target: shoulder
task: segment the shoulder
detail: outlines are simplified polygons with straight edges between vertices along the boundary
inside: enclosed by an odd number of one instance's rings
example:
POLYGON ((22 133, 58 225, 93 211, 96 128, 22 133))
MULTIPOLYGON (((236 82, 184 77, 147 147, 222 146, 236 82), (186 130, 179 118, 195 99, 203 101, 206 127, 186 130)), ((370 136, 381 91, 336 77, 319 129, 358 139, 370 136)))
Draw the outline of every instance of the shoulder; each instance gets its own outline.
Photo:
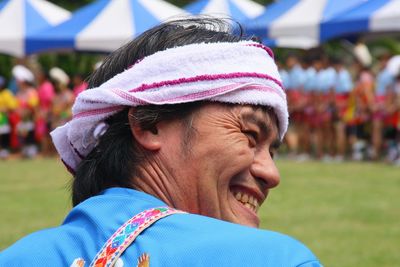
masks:
POLYGON ((146 253, 150 255, 152 266, 159 266, 154 262, 159 262, 161 266, 286 266, 299 266, 306 263, 312 263, 319 264, 317 259, 310 250, 298 241, 288 236, 279 233, 242 226, 202 216, 190 214, 177 214, 168 217, 156 223, 135 241, 136 245, 128 249, 125 257, 134 257, 146 253))

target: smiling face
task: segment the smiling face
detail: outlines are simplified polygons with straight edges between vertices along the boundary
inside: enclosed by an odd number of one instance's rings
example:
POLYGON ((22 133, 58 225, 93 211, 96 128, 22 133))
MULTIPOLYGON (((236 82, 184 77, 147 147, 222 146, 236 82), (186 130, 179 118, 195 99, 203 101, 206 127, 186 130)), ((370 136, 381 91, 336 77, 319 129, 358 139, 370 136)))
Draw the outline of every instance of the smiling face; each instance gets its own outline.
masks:
POLYGON ((259 207, 267 197, 269 189, 278 185, 280 177, 273 160, 273 152, 279 143, 276 117, 263 108, 250 106, 214 104, 207 104, 194 114, 192 129, 189 139, 189 144, 182 145, 175 144, 163 149, 164 159, 168 161, 169 171, 177 180, 177 200, 173 201, 175 207, 187 211, 220 219, 231 222, 254 227, 259 227, 259 218, 257 214, 259 207), (179 192, 183 192, 184 196, 178 198, 179 192))

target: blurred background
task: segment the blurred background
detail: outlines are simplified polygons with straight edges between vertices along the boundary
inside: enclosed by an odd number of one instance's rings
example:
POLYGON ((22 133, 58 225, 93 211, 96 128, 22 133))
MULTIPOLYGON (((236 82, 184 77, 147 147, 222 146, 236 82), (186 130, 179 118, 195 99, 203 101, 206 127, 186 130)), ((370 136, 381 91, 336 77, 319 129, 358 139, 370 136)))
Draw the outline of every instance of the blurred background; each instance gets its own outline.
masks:
POLYGON ((38 229, 59 224, 70 208, 68 190, 70 178, 60 163, 50 139, 49 132, 71 119, 71 107, 77 95, 87 88, 86 77, 99 66, 106 55, 153 26, 168 19, 200 14, 232 19, 232 27, 237 30, 239 22, 245 35, 254 36, 261 42, 273 49, 287 96, 290 112, 290 126, 282 147, 277 155, 277 162, 282 172, 282 185, 274 191, 267 205, 260 210, 264 227, 292 235, 309 245, 326 266, 399 266, 400 220, 400 51, 400 0, 196 0, 92 0, 1 0, 0 5, 0 205, 0 251, 24 235, 38 229))

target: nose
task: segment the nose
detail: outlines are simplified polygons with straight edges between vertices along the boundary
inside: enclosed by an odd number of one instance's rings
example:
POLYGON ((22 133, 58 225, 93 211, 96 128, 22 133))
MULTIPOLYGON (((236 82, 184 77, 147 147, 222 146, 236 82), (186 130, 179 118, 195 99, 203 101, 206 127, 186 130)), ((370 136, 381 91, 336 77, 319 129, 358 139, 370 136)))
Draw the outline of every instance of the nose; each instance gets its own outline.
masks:
POLYGON ((264 184, 266 188, 274 188, 279 184, 280 180, 280 175, 278 170, 268 150, 269 149, 263 149, 256 152, 255 153, 253 162, 250 169, 251 174, 258 179, 264 184))

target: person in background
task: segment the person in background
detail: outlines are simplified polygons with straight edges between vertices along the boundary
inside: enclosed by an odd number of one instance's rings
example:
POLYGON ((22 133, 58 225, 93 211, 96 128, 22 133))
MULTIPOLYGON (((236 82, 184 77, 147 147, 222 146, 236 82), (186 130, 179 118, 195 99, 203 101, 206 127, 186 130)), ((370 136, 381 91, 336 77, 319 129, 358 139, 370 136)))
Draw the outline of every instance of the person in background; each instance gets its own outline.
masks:
POLYGON ((331 58, 323 57, 323 68, 320 73, 319 86, 319 101, 320 105, 318 107, 320 122, 319 129, 320 135, 318 138, 319 145, 317 151, 317 157, 329 162, 333 160, 333 156, 335 155, 335 148, 334 123, 337 118, 337 112, 335 102, 335 92, 334 88, 337 77, 337 73, 333 66, 331 62, 331 58))
MULTIPOLYGON (((299 146, 298 142, 298 138, 297 133, 296 135, 290 127, 289 126, 290 130, 288 132, 285 136, 284 143, 286 144, 287 148, 288 156, 289 158, 293 158, 297 153, 298 147, 299 146)), ((285 89, 290 88, 290 79, 289 74, 286 68, 285 69, 285 65, 278 61, 277 60, 277 64, 280 76, 282 80, 282 84, 285 89)))
POLYGON ((5 159, 9 157, 10 153, 11 143, 10 144, 11 138, 10 140, 11 134, 11 127, 9 121, 9 117, 11 113, 15 110, 17 106, 17 102, 13 94, 10 90, 6 88, 6 81, 4 77, 0 76, 0 159, 5 159))
POLYGON ((77 97, 80 93, 86 89, 87 89, 88 85, 86 81, 84 81, 83 76, 83 75, 79 73, 75 73, 72 80, 73 86, 73 92, 75 97, 77 97))
POLYGON ((304 107, 304 99, 303 90, 305 79, 305 74, 299 59, 296 55, 292 54, 287 57, 286 62, 287 71, 289 76, 287 82, 289 86, 284 89, 286 89, 289 106, 289 110, 291 123, 287 134, 286 141, 288 145, 291 155, 297 155, 299 151, 299 135, 301 135, 302 122, 304 115, 303 111, 304 107))
POLYGON ((50 135, 49 135, 51 128, 51 112, 53 100, 55 96, 55 90, 53 85, 49 79, 48 73, 43 70, 38 70, 36 74, 36 78, 38 86, 39 105, 37 110, 37 114, 35 136, 37 141, 40 145, 41 151, 43 155, 52 155, 54 150, 51 143, 50 135))
POLYGON ((36 156, 38 152, 38 148, 37 143, 35 139, 35 122, 37 113, 36 112, 39 105, 39 99, 38 94, 36 89, 33 85, 34 81, 34 76, 32 72, 24 66, 20 65, 14 68, 12 73, 17 83, 18 87, 18 91, 16 95, 17 101, 18 103, 17 112, 19 120, 18 119, 17 128, 18 136, 22 151, 22 156, 27 158, 31 158, 36 156))
POLYGON ((0 254, 0 266, 136 266, 230 266, 267 266, 320 267, 320 262, 309 249, 299 242, 279 233, 257 229, 260 224, 258 209, 272 189, 279 184, 280 176, 273 159, 275 151, 287 130, 288 112, 286 99, 272 51, 253 38, 233 34, 228 22, 203 18, 172 21, 152 28, 110 55, 89 79, 89 89, 79 94, 74 105, 72 120, 52 132, 54 143, 64 163, 73 174, 72 199, 74 207, 62 225, 27 236, 0 254))
POLYGON ((303 161, 309 159, 313 153, 312 148, 313 137, 314 133, 314 129, 313 122, 315 114, 315 104, 313 103, 316 84, 316 76, 317 72, 314 66, 314 62, 315 56, 309 54, 303 58, 302 65, 303 66, 305 79, 304 80, 304 89, 302 95, 302 116, 301 123, 298 124, 299 146, 299 155, 296 157, 298 161, 303 161))
POLYGON ((310 125, 314 136, 313 137, 312 147, 314 148, 314 156, 318 159, 322 159, 324 152, 324 138, 325 126, 327 118, 326 108, 326 100, 325 96, 326 92, 325 80, 326 76, 325 67, 325 63, 323 57, 319 56, 320 57, 315 58, 313 65, 316 71, 314 86, 314 91, 313 89, 310 95, 310 106, 312 106, 312 112, 309 113, 309 116, 311 124, 310 125))
POLYGON ((385 119, 393 112, 393 104, 391 103, 394 99, 387 99, 394 97, 393 93, 393 89, 395 77, 388 71, 387 67, 387 63, 391 55, 385 54, 379 58, 378 66, 379 70, 376 79, 375 83, 374 100, 372 108, 372 133, 371 137, 372 143, 372 147, 370 151, 370 159, 377 160, 381 157, 383 145, 384 123, 385 119))
MULTIPOLYGON (((22 67, 26 67, 27 64, 26 60, 19 58, 13 58, 12 61, 13 66, 11 70, 11 73, 15 73, 14 72, 22 67)), ((8 83, 8 89, 15 95, 16 95, 18 91, 18 87, 17 82, 13 74, 11 77, 11 78, 8 83)))
POLYGON ((388 90, 385 104, 387 113, 384 120, 384 135, 387 142, 387 151, 386 160, 390 163, 400 167, 400 69, 398 74, 395 78, 394 82, 393 87, 388 90))
POLYGON ((345 117, 347 125, 346 132, 349 143, 352 150, 352 160, 360 161, 366 158, 368 147, 368 141, 370 138, 370 132, 368 132, 368 126, 370 123, 374 98, 374 87, 375 83, 374 76, 371 71, 369 66, 364 66, 359 62, 355 62, 356 78, 355 86, 350 95, 348 108, 345 113, 345 117))
POLYGON ((336 152, 335 161, 340 162, 344 160, 347 151, 346 128, 346 123, 344 117, 346 110, 348 107, 349 97, 350 93, 354 86, 350 72, 345 67, 341 59, 337 58, 333 58, 332 61, 333 66, 336 70, 337 76, 334 87, 335 93, 335 102, 337 114, 337 118, 334 122, 336 146, 336 152))
POLYGON ((51 125, 52 129, 54 129, 59 126, 65 123, 71 119, 71 109, 73 102, 75 98, 72 90, 68 87, 70 80, 69 76, 61 69, 57 67, 55 67, 49 70, 49 75, 54 85, 56 92, 56 94, 52 102, 52 121, 51 125))

